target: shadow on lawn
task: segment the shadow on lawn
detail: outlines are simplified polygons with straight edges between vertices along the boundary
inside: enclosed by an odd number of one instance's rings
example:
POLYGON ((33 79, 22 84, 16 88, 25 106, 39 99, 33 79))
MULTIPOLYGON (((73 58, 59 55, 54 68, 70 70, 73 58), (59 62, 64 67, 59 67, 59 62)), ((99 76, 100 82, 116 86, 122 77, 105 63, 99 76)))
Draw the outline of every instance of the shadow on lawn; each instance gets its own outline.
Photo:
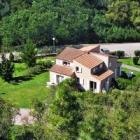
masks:
POLYGON ((18 76, 20 77, 15 77, 11 80, 13 81, 10 81, 11 84, 17 85, 25 81, 28 81, 33 79, 33 76, 18 76))
POLYGON ((35 72, 29 75, 19 76, 20 77, 15 77, 9 82, 12 84, 17 85, 23 82, 31 80, 36 76, 43 73, 49 71, 45 69, 42 70, 37 72, 35 72))

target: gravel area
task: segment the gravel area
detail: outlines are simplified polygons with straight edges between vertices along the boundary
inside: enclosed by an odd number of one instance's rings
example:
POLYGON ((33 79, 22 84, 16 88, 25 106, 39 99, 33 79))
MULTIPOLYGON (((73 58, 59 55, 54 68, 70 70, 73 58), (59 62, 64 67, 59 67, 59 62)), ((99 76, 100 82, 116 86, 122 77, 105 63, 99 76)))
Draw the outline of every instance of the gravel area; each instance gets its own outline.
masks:
POLYGON ((122 50, 125 51, 125 55, 128 57, 133 57, 134 55, 134 51, 136 50, 140 50, 140 43, 113 43, 111 44, 99 44, 101 45, 101 49, 105 48, 109 50, 110 51, 122 50))
POLYGON ((22 109, 24 108, 20 109, 18 113, 15 117, 14 120, 14 124, 17 125, 22 125, 27 124, 25 125, 29 124, 33 124, 34 120, 33 116, 31 114, 31 110, 29 109, 22 109))

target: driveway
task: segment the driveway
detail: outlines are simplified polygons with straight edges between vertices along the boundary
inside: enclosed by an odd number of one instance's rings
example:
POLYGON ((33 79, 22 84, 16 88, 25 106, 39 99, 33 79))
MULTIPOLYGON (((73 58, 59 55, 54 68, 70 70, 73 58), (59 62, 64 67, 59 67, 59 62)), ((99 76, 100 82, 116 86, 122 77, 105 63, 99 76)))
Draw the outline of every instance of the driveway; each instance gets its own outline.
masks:
POLYGON ((106 43, 108 44, 99 44, 101 45, 101 49, 106 48, 111 51, 113 51, 120 50, 125 51, 126 56, 129 57, 133 57, 134 55, 134 51, 136 50, 140 50, 140 43, 108 43, 110 44, 106 43))

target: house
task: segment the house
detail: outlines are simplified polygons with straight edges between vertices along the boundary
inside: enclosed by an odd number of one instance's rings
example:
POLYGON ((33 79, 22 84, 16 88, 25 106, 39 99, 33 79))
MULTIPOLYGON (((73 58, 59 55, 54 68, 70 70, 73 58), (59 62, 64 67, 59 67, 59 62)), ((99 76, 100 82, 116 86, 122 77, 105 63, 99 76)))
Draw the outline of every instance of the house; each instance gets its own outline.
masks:
POLYGON ((112 82, 112 79, 118 77, 120 74, 120 65, 117 61, 117 57, 105 54, 100 52, 100 46, 98 45, 93 45, 89 46, 83 47, 80 49, 66 47, 56 58, 56 63, 50 70, 50 84, 56 85, 63 81, 64 79, 69 78, 76 78, 78 83, 81 87, 82 88, 86 90, 90 90, 96 93, 97 93, 109 90, 110 87, 112 82))

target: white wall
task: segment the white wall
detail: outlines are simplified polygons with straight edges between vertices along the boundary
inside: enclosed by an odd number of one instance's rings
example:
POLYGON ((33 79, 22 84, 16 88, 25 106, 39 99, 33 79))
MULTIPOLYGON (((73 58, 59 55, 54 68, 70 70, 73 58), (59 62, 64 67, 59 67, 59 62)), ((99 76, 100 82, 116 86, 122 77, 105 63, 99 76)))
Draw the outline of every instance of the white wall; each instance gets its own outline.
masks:
POLYGON ((63 76, 64 77, 63 81, 64 80, 68 78, 71 78, 65 75, 61 75, 53 72, 50 72, 50 82, 56 84, 56 85, 60 83, 57 83, 57 75, 63 76))
POLYGON ((90 81, 96 82, 97 86, 97 90, 96 88, 95 92, 100 92, 100 81, 95 78, 91 75, 91 69, 88 68, 75 61, 73 63, 74 70, 77 77, 80 78, 80 83, 82 87, 86 90, 90 90, 90 81), (81 69, 82 69, 82 72, 76 72, 75 70, 77 66, 81 69), (84 80, 84 85, 83 82, 83 78, 84 80))

